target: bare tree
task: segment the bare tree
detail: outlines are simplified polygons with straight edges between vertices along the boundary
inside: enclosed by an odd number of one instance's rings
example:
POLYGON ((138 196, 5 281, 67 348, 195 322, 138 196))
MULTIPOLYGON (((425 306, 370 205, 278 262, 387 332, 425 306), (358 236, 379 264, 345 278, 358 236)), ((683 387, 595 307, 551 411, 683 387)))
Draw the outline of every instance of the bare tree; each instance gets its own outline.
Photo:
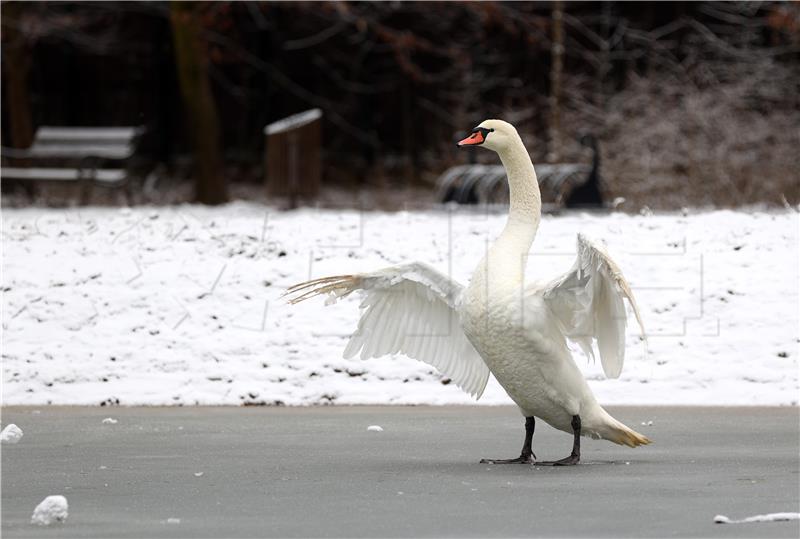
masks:
POLYGON ((549 142, 548 161, 555 162, 561 158, 561 94, 564 48, 563 15, 563 0, 556 0, 552 5, 552 33, 549 104, 550 111, 549 142))
POLYGON ((2 30, 2 68, 6 97, 6 108, 9 116, 10 146, 18 148, 25 148, 31 144, 33 136, 33 127, 29 96, 30 91, 28 81, 32 60, 31 44, 26 34, 20 28, 22 21, 23 11, 31 7, 23 2, 10 2, 3 5, 2 30))
POLYGON ((180 2, 176 1, 171 4, 171 18, 173 37, 180 88, 184 103, 186 119, 194 152, 194 170, 196 186, 196 198, 199 202, 207 204, 219 204, 228 201, 227 181, 223 174, 219 143, 219 129, 216 108, 209 80, 209 57, 206 43, 202 36, 201 23, 199 19, 201 5, 191 2, 180 2))

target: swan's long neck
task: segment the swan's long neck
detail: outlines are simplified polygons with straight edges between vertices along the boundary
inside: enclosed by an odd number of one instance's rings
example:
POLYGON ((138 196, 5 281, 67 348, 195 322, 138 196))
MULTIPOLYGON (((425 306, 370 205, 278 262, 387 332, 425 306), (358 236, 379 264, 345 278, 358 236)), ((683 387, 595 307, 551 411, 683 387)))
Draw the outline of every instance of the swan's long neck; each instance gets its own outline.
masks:
MULTIPOLYGON (((522 281, 528 253, 537 231, 541 217, 541 196, 534 168, 529 155, 521 140, 518 138, 513 145, 498 153, 505 168, 509 182, 510 203, 508 219, 505 228, 489 250, 487 261, 491 266, 504 264, 503 272, 507 277, 516 281, 522 281)), ((499 268, 492 267, 492 272, 499 268)))
POLYGON ((534 238, 541 218, 541 197, 537 179, 530 157, 521 140, 518 139, 515 145, 499 154, 506 171, 508 178, 510 197, 510 204, 508 220, 505 228, 501 236, 511 235, 518 239, 526 239, 525 251, 527 252, 534 238))
POLYGON ((471 314, 465 318, 469 327, 468 334, 477 335, 488 327, 492 305, 506 306, 516 296, 523 297, 525 288, 524 274, 529 250, 537 231, 541 216, 541 198, 537 180, 531 160, 521 140, 517 138, 514 144, 498 152, 505 168, 509 182, 510 205, 507 223, 499 236, 489 248, 483 259, 476 268, 466 292, 462 308, 471 314))

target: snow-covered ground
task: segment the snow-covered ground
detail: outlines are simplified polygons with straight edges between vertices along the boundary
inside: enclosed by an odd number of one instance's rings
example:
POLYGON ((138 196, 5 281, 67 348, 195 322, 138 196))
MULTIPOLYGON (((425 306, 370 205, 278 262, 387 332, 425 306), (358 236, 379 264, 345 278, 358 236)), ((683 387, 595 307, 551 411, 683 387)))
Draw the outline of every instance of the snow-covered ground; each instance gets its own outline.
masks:
MULTIPOLYGON (((3 209, 3 335, 2 354, 3 404, 249 404, 469 403, 473 400, 426 365, 401 356, 367 361, 341 359, 347 335, 356 327, 358 298, 352 297, 326 308, 321 300, 289 306, 278 299, 287 286, 310 277, 364 271, 412 260, 425 261, 465 283, 492 237, 503 227, 504 214, 467 210, 394 213, 306 210, 282 213, 253 204, 237 203, 226 206, 118 209, 3 209)), ((568 269, 574 259, 575 237, 579 230, 605 242, 634 288, 650 338, 646 349, 630 324, 626 365, 619 380, 605 380, 599 365, 589 364, 579 351, 575 356, 602 404, 798 404, 798 288, 800 280, 797 212, 720 211, 649 216, 572 214, 545 217, 530 256, 530 277, 552 277, 568 269)), ((511 402, 493 380, 480 403, 493 404, 511 402)))

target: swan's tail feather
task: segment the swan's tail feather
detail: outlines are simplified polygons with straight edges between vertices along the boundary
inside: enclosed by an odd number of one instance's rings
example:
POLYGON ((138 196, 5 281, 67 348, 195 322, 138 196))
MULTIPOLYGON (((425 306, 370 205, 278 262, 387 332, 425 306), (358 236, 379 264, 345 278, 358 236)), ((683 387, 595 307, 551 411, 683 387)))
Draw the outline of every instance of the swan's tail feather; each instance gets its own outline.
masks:
POLYGON ((607 412, 603 411, 604 415, 601 428, 596 429, 602 438, 613 442, 620 445, 625 445, 629 447, 636 447, 653 443, 649 438, 637 432, 610 416, 607 412))
POLYGON ((295 304, 313 297, 330 293, 334 294, 336 298, 342 297, 347 295, 354 291, 358 286, 358 277, 354 275, 340 275, 320 278, 296 284, 288 288, 282 297, 286 298, 288 303, 295 304))
POLYGON ((611 441, 620 445, 625 445, 629 447, 637 447, 641 445, 647 445, 653 442, 650 439, 620 423, 620 427, 613 430, 606 439, 611 441))

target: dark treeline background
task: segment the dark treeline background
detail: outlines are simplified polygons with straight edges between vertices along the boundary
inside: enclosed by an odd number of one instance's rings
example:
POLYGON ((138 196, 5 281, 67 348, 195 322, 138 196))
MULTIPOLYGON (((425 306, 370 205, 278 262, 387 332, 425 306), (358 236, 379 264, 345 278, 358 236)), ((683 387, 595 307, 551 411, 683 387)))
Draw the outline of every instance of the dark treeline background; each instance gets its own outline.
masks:
MULTIPOLYGON (((315 106, 324 110, 324 184, 330 187, 392 189, 429 186, 444 168, 468 160, 452 143, 484 118, 498 117, 516 124, 536 162, 587 161, 579 136, 592 132, 600 141, 604 187, 609 197, 626 197, 630 205, 669 208, 685 205, 797 204, 800 200, 799 161, 800 129, 800 4, 792 3, 485 2, 275 3, 2 2, 2 145, 26 148, 38 125, 145 125, 149 129, 143 150, 176 187, 204 174, 222 188, 199 198, 207 202, 223 201, 232 195, 225 188, 263 183, 264 125, 315 106)), ((492 160, 488 152, 478 153, 478 159, 492 160)))

